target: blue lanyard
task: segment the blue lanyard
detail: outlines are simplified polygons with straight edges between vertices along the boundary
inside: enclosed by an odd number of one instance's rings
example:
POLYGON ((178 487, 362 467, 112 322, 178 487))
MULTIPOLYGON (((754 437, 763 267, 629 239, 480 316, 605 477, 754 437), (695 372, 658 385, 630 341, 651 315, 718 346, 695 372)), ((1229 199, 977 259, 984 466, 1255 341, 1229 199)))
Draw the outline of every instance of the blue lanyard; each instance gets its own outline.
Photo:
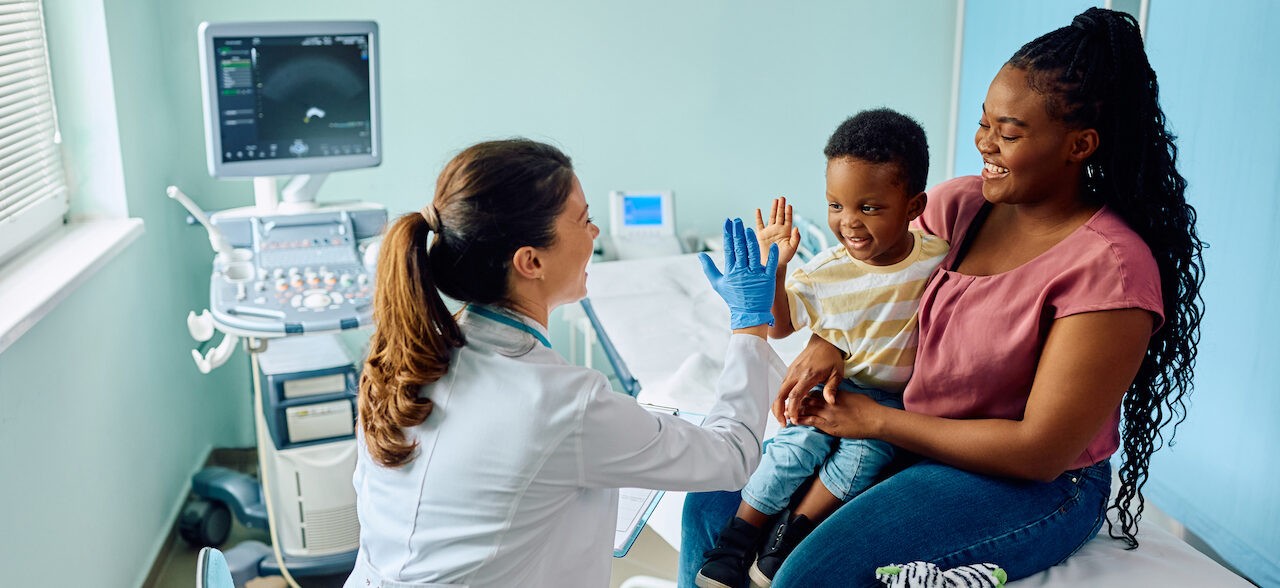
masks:
POLYGON ((474 304, 470 304, 468 310, 478 315, 525 332, 530 334, 546 347, 551 349, 551 345, 544 335, 531 327, 521 322, 484 307, 474 304))

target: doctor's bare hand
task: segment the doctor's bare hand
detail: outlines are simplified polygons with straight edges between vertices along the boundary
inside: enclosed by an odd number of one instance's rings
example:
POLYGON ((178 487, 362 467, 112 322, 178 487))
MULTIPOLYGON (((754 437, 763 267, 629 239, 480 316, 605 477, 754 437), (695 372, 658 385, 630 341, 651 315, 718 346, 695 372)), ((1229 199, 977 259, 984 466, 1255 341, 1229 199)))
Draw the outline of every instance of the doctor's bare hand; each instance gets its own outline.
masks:
POLYGON ((816 335, 812 335, 806 347, 789 366, 771 411, 780 424, 786 425, 788 421, 795 422, 799 414, 800 401, 816 386, 823 386, 823 396, 828 403, 836 404, 838 387, 843 378, 844 366, 844 355, 838 348, 816 335))
POLYGON ((774 324, 771 310, 775 289, 775 281, 778 262, 778 249, 776 245, 770 246, 768 259, 765 264, 761 264, 759 244, 752 230, 744 227, 740 219, 726 220, 724 228, 724 258, 725 268, 723 275, 707 254, 703 253, 699 257, 704 273, 714 289, 729 306, 731 328, 738 329, 774 324))

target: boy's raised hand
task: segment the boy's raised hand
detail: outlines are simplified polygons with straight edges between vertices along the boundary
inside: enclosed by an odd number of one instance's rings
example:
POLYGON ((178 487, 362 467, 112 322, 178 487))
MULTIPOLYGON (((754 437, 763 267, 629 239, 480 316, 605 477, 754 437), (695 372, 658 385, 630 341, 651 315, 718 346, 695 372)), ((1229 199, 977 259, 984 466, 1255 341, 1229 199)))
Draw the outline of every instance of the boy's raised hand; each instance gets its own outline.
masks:
POLYGON ((767 250, 770 244, 777 244, 779 251, 778 265, 786 265, 794 256, 799 246, 801 239, 799 229, 793 226, 793 210, 791 205, 787 204, 785 197, 780 197, 773 200, 767 225, 760 209, 756 209, 756 234, 759 241, 761 250, 767 250))

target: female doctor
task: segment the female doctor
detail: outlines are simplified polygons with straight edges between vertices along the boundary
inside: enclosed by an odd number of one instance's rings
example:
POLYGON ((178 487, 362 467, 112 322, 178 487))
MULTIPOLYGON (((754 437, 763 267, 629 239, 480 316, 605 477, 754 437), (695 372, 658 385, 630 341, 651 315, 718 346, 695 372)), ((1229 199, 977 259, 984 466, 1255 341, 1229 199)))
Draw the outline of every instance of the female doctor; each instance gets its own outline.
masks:
POLYGON ((539 586, 599 587, 608 585, 619 487, 688 490, 738 489, 757 465, 770 391, 766 376, 771 350, 764 339, 773 295, 776 248, 762 267, 754 236, 738 222, 726 224, 726 270, 723 276, 704 254, 704 271, 730 307, 733 330, 714 406, 701 429, 675 416, 650 413, 627 396, 613 391, 602 373, 568 364, 549 347, 546 332, 550 310, 585 297, 586 269, 598 231, 568 157, 553 147, 526 139, 478 143, 452 158, 439 177, 433 201, 420 212, 401 216, 385 234, 377 269, 374 333, 359 389, 360 452, 354 478, 361 529, 359 555, 346 587, 539 586), (466 304, 452 316, 439 293, 466 304))

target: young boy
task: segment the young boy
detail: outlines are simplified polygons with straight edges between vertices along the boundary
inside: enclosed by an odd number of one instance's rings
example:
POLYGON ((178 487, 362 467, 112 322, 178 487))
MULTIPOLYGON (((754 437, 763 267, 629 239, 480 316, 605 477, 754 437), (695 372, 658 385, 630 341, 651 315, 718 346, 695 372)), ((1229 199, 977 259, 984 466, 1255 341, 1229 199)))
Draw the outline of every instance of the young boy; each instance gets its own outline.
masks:
MULTIPOLYGON (((924 131, 913 119, 886 108, 860 112, 840 125, 825 147, 828 222, 838 244, 818 254, 784 281, 785 269, 801 241, 798 229, 792 227, 792 208, 784 198, 774 199, 767 226, 757 208, 757 234, 763 250, 771 243, 779 244, 778 290, 774 300, 772 337, 784 337, 805 326, 847 354, 842 391, 867 395, 881 404, 902 408, 901 393, 912 371, 917 335, 916 310, 926 282, 948 251, 948 243, 908 227, 925 210, 928 149, 924 131)), ((893 447, 879 440, 833 438, 812 427, 792 425, 785 427, 767 444, 761 464, 742 491, 742 502, 699 571, 695 583, 702 588, 739 588, 748 574, 754 587, 767 587, 788 554, 821 521, 849 499, 871 486, 893 455, 893 447), (754 564, 750 566, 767 525, 792 502, 793 496, 816 469, 818 476, 789 515, 778 517, 754 564)))

